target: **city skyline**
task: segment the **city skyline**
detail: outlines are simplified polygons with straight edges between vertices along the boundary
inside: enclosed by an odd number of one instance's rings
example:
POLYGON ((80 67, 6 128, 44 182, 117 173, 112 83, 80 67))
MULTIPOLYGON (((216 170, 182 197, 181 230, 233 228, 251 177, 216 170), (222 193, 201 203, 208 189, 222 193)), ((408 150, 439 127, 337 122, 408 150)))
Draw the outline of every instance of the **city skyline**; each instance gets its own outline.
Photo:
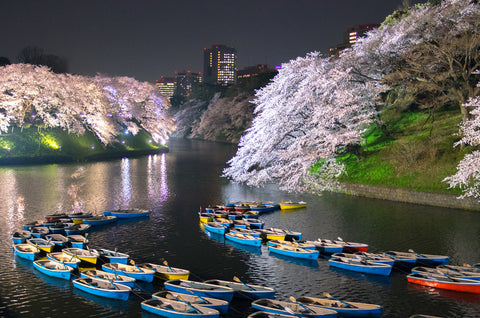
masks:
POLYGON ((38 46, 47 53, 63 57, 68 61, 70 73, 85 75, 105 74, 111 76, 129 76, 141 81, 148 81, 153 83, 163 75, 168 76, 176 71, 190 70, 194 72, 203 72, 203 50, 216 44, 222 44, 236 48, 238 55, 238 69, 257 64, 265 64, 275 67, 310 52, 319 51, 327 55, 329 48, 343 42, 344 34, 348 27, 358 24, 380 23, 390 14, 401 7, 404 0, 344 0, 333 3, 315 0, 255 0, 232 1, 213 0, 143 1, 120 0, 113 2, 87 0, 80 2, 18 0, 14 1, 1 1, 0 26, 5 32, 0 49, 0 56, 8 57, 13 64, 20 50, 28 46, 38 46))

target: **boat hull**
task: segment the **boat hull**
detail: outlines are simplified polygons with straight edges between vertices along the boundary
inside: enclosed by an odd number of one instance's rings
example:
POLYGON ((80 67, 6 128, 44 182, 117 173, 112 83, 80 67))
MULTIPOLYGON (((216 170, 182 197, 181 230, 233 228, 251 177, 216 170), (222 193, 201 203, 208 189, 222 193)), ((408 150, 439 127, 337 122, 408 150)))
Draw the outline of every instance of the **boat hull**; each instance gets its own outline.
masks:
POLYGON ((233 289, 229 288, 222 287, 204 283, 188 281, 178 280, 171 280, 164 283, 165 288, 170 291, 189 294, 193 294, 202 297, 208 297, 220 299, 230 302, 234 295, 233 289), (185 286, 183 282, 186 282, 185 286))
POLYGON ((392 266, 385 264, 377 263, 373 263, 374 265, 351 264, 351 263, 341 261, 337 259, 330 259, 329 264, 330 266, 342 269, 369 274, 388 276, 391 274, 392 266))
POLYGON ((115 284, 120 289, 109 289, 99 288, 91 284, 87 284, 82 282, 88 280, 88 278, 80 278, 72 281, 74 287, 91 294, 102 297, 115 299, 122 300, 128 300, 130 293, 131 289, 127 286, 123 286, 124 288, 119 287, 122 285, 115 284))
POLYGON ((267 249, 271 252, 290 257, 304 259, 314 260, 318 259, 319 256, 319 252, 315 250, 309 250, 298 248, 297 248, 290 250, 286 250, 281 248, 281 246, 277 245, 269 245, 267 249))
POLYGON ((241 235, 235 235, 230 233, 226 233, 225 236, 226 239, 243 245, 253 246, 260 247, 262 242, 261 238, 256 238, 252 236, 239 234, 241 235))
POLYGON ((162 300, 154 298, 155 299, 149 299, 141 302, 141 308, 146 311, 166 318, 185 318, 189 317, 210 318, 218 318, 220 314, 218 310, 213 309, 196 305, 195 304, 187 305, 184 303, 180 303, 188 310, 182 311, 176 311, 172 305, 168 306, 162 300))
MULTIPOLYGON (((114 265, 117 263, 110 263, 102 265, 102 270, 113 274, 122 275, 133 278, 140 281, 151 282, 153 281, 154 277, 155 271, 146 269, 142 269, 139 271, 133 271, 121 270, 121 268, 109 266, 109 265, 114 264, 114 265)), ((126 265, 124 266, 128 266, 130 265, 126 265)), ((124 264, 119 264, 122 265, 124 264)))
POLYGON ((29 244, 14 244, 13 247, 15 254, 21 258, 31 261, 33 261, 40 252, 40 250, 36 247, 29 244))
POLYGON ((480 282, 475 280, 465 279, 456 279, 451 282, 442 281, 429 277, 425 277, 416 273, 414 273, 406 276, 408 282, 425 286, 449 290, 461 292, 480 294, 480 282))
POLYGON ((34 268, 41 272, 42 273, 51 277, 63 279, 68 280, 70 280, 73 268, 66 265, 64 265, 55 261, 45 260, 41 261, 34 261, 33 264, 34 268), (56 263, 61 265, 65 268, 57 268, 60 267, 62 266, 54 267, 49 267, 48 264, 50 263, 52 264, 56 263))

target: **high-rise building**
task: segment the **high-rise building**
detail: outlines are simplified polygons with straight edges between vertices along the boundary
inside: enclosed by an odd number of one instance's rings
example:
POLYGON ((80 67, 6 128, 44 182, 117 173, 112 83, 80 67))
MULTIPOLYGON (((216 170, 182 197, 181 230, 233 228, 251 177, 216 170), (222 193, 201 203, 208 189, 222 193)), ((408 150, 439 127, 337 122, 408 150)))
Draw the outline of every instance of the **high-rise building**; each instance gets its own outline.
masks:
POLYGON ((365 36, 366 33, 374 29, 379 27, 379 25, 377 24, 365 24, 363 25, 357 25, 347 28, 345 43, 347 43, 350 45, 354 44, 357 40, 359 38, 365 36))
POLYGON ((176 84, 176 79, 172 77, 167 77, 161 76, 161 79, 156 81, 155 85, 159 88, 160 92, 160 94, 166 97, 171 97, 174 95, 176 84))
POLYGON ((190 94, 191 90, 194 85, 199 83, 202 82, 202 77, 200 71, 199 73, 188 71, 184 71, 182 72, 175 72, 176 76, 176 85, 174 95, 188 97, 190 94))
POLYGON ((236 63, 237 55, 236 50, 232 47, 228 47, 224 45, 213 45, 210 49, 204 48, 204 68, 203 81, 204 83, 227 86, 228 85, 235 84, 237 79, 236 63))

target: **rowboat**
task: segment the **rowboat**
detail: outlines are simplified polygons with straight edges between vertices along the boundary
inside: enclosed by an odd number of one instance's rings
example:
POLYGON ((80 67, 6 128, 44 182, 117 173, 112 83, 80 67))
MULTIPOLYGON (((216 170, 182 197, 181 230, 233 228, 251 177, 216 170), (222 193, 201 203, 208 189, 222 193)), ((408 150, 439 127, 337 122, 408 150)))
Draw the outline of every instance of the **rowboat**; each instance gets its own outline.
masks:
POLYGON ((417 260, 416 256, 411 254, 411 253, 392 251, 388 251, 382 254, 394 258, 394 265, 399 266, 411 267, 415 266, 417 260))
POLYGON ((62 252, 68 256, 73 256, 79 258, 80 260, 95 264, 97 263, 97 260, 99 256, 99 253, 94 250, 88 250, 76 248, 65 248, 61 250, 63 251, 62 252))
POLYGON ((79 278, 72 281, 74 287, 75 287, 86 292, 97 296, 116 299, 123 300, 127 300, 130 294, 131 288, 125 285, 112 283, 107 280, 95 278, 87 277, 85 278, 79 278))
POLYGON ((476 280, 467 279, 461 278, 456 278, 448 275, 425 273, 413 273, 406 276, 408 281, 408 282, 422 285, 437 288, 450 290, 463 292, 480 294, 480 281, 476 280))
POLYGON ((414 267, 411 272, 414 273, 436 274, 440 274, 447 275, 451 277, 460 278, 470 279, 480 281, 480 273, 478 273, 463 271, 455 270, 444 267, 438 266, 435 268, 419 266, 418 267, 414 267))
POLYGON ((71 247, 78 248, 82 249, 85 248, 88 243, 88 241, 87 237, 82 235, 77 234, 73 234, 71 235, 67 235, 67 237, 71 245, 71 247))
POLYGON ((408 252, 400 252, 392 251, 386 252, 386 254, 398 256, 401 256, 415 259, 415 264, 427 266, 435 266, 443 264, 447 264, 449 260, 448 256, 428 254, 420 254, 411 250, 408 252))
POLYGON ((214 222, 218 223, 227 227, 232 227, 233 225, 233 220, 227 218, 219 217, 215 217, 213 221, 214 222))
POLYGON ((274 210, 279 209, 279 206, 278 206, 271 204, 267 204, 260 203, 256 204, 249 204, 251 211, 255 211, 260 213, 258 214, 262 214, 274 211, 274 210))
POLYGON ((46 240, 58 246, 65 246, 69 241, 67 237, 61 234, 47 234, 45 237, 46 240))
POLYGON ((163 280, 182 279, 187 280, 189 276, 190 272, 189 270, 179 268, 171 267, 165 262, 163 263, 168 265, 162 265, 150 263, 144 263, 137 265, 141 268, 149 269, 155 271, 155 275, 154 276, 159 278, 163 280))
POLYGON ((55 234, 61 234, 65 233, 65 228, 67 228, 73 225, 73 223, 55 222, 55 223, 49 226, 48 226, 50 233, 55 234))
POLYGON ((203 223, 205 230, 206 230, 212 233, 224 235, 226 231, 227 227, 219 223, 215 222, 206 222, 208 223, 203 223))
POLYGON ((196 304, 201 306, 218 310, 221 314, 225 314, 228 312, 229 302, 217 298, 201 297, 190 294, 179 293, 170 291, 160 291, 152 294, 152 298, 162 299, 162 298, 175 300, 179 299, 190 304, 196 304))
POLYGON ((28 230, 29 231, 34 227, 42 226, 43 221, 38 220, 36 221, 30 222, 23 225, 24 230, 28 230))
POLYGON ((259 230, 261 233, 261 237, 266 240, 285 240, 285 238, 286 234, 282 231, 282 232, 275 231, 271 229, 261 229, 259 230))
POLYGON ((339 316, 344 317, 377 317, 381 316, 383 310, 382 306, 374 304, 363 303, 357 302, 343 301, 335 298, 331 296, 327 293, 324 293, 333 299, 326 298, 308 297, 306 296, 297 298, 296 301, 305 305, 318 306, 324 308, 333 310, 337 312, 339 316))
POLYGON ((83 224, 87 224, 92 226, 96 226, 103 225, 115 222, 119 219, 115 216, 109 215, 107 216, 94 216, 90 218, 86 219, 83 220, 83 224))
POLYGON ((63 218, 68 218, 67 214, 63 213, 53 213, 55 214, 44 215, 45 221, 49 222, 58 221, 63 218))
POLYGON ((133 209, 122 209, 106 211, 103 212, 105 216, 115 216, 118 218, 131 218, 144 217, 149 216, 152 211, 152 210, 132 208, 133 209))
POLYGON ((297 247, 309 250, 316 250, 316 246, 313 244, 307 243, 307 242, 287 241, 274 240, 270 240, 269 242, 268 240, 268 245, 276 244, 280 244, 289 246, 293 247, 297 247))
POLYGON ((46 255, 47 259, 58 262, 64 264, 73 268, 77 268, 79 263, 81 262, 81 260, 75 257, 69 256, 66 255, 61 252, 54 252, 52 253, 47 253, 46 255))
POLYGON ((304 242, 306 243, 315 245, 317 250, 319 250, 320 253, 325 254, 331 254, 343 252, 343 244, 334 243, 333 241, 325 239, 322 239, 318 238, 317 240, 311 241, 308 240, 304 242))
POLYGON ((192 281, 190 280, 175 279, 173 280, 169 280, 164 283, 165 288, 170 291, 184 293, 190 293, 202 297, 209 297, 221 299, 230 302, 232 299, 234 294, 234 290, 229 287, 220 286, 203 282, 192 281))
POLYGON ((455 271, 472 273, 480 275, 480 266, 478 267, 467 264, 462 265, 464 266, 446 264, 442 264, 442 265, 437 266, 437 268, 445 268, 450 269, 455 271))
POLYGON ((289 314, 284 314, 274 313, 263 311, 257 311, 247 316, 247 318, 291 318, 295 316, 293 316, 289 314))
POLYGON ((303 201, 296 202, 292 202, 291 201, 287 202, 283 202, 279 203, 280 207, 281 210, 296 209, 305 208, 307 207, 307 203, 303 201))
POLYGON ((110 273, 100 270, 92 270, 94 269, 90 270, 80 271, 80 277, 85 277, 96 278, 110 281, 111 282, 116 284, 120 284, 131 287, 134 287, 135 279, 131 277, 129 277, 122 275, 118 275, 110 273))
POLYGON ((297 247, 290 246, 282 244, 269 244, 268 249, 270 252, 279 254, 291 257, 305 259, 317 259, 320 253, 316 250, 310 250, 297 247))
POLYGON ((33 261, 34 268, 47 275, 52 277, 70 280, 71 274, 74 268, 59 262, 53 261, 48 259, 46 260, 39 260, 33 261))
POLYGON ((82 224, 84 219, 92 217, 94 215, 90 212, 75 212, 77 213, 73 213, 66 215, 76 224, 82 224))
MULTIPOLYGON (((244 212, 234 211, 229 211, 226 215, 228 218, 229 219, 233 221, 237 220, 241 220, 245 217, 243 217, 244 213, 248 212, 249 211, 244 212)), ((221 217, 217 214, 215 214, 216 217, 221 217)))
POLYGON ((27 243, 34 246, 38 247, 40 250, 48 253, 52 252, 53 248, 55 244, 48 241, 42 238, 36 238, 35 237, 27 239, 27 243))
POLYGON ((260 238, 261 234, 261 232, 257 229, 238 229, 234 228, 229 230, 229 233, 236 233, 248 235, 258 238, 260 238))
POLYGON ((88 224, 84 223, 85 224, 74 224, 70 226, 64 228, 66 235, 80 235, 84 234, 90 230, 91 226, 92 225, 88 224))
POLYGON ((14 244, 21 244, 26 242, 26 238, 27 239, 31 237, 31 235, 30 231, 26 230, 19 230, 12 233, 12 239, 14 244))
POLYGON ((257 246, 260 247, 262 242, 261 238, 255 237, 247 234, 243 234, 235 232, 228 232, 230 233, 225 233, 225 239, 230 240, 237 243, 245 245, 253 246, 257 246))
POLYGON ((154 278, 155 271, 150 269, 144 268, 140 268, 135 265, 130 265, 115 263, 107 263, 102 265, 102 270, 113 274, 122 275, 134 278, 140 281, 152 282, 154 278))
POLYGON ((235 219, 237 220, 233 220, 233 227, 236 228, 246 229, 251 225, 245 220, 247 219, 235 219))
POLYGON ((198 213, 200 221, 200 222, 204 223, 213 221, 214 215, 211 213, 204 212, 200 212, 198 213))
POLYGON ((302 236, 302 233, 300 232, 292 231, 284 229, 274 228, 270 228, 266 230, 269 230, 273 232, 281 234, 281 233, 285 234, 285 236, 284 240, 294 240, 298 241, 301 240, 302 236))
POLYGON ((393 266, 387 264, 377 263, 366 260, 361 260, 342 257, 337 257, 329 259, 329 265, 333 267, 369 274, 381 275, 386 276, 390 275, 393 266))
POLYGON ((259 310, 270 313, 287 315, 301 317, 330 317, 334 318, 337 317, 337 312, 332 310, 316 306, 304 305, 299 303, 293 302, 270 299, 257 299, 259 300, 254 300, 251 304, 252 307, 259 310))
POLYGON ((45 237, 45 235, 49 233, 49 231, 48 227, 38 226, 34 227, 32 227, 30 231, 31 231, 31 236, 37 238, 41 238, 45 237))
POLYGON ((254 299, 267 298, 274 298, 275 294, 275 290, 272 288, 259 285, 248 284, 242 283, 239 279, 235 277, 234 280, 236 281, 229 281, 214 279, 204 281, 205 283, 232 288, 234 291, 234 297, 246 299, 250 300, 254 299))
POLYGON ((264 221, 254 218, 244 218, 245 221, 251 229, 262 229, 264 226, 264 221))
POLYGON ((119 252, 118 253, 116 249, 112 251, 107 249, 99 248, 100 249, 96 249, 101 259, 106 262, 115 263, 127 264, 129 256, 128 254, 119 252))
POLYGON ((334 243, 338 244, 343 245, 343 252, 351 253, 360 252, 367 252, 368 246, 368 244, 362 243, 344 241, 341 237, 338 237, 337 240, 333 240, 334 243))
POLYGON ((394 259, 385 255, 381 254, 369 253, 345 253, 341 252, 343 253, 336 253, 332 254, 332 258, 341 257, 354 259, 363 260, 367 260, 373 262, 387 264, 391 266, 395 265, 394 264, 394 259))
POLYGON ((13 244, 13 247, 15 254, 24 259, 28 260, 33 261, 35 258, 40 252, 39 248, 35 247, 30 244, 21 243, 23 244, 13 244))
POLYGON ((141 308, 146 311, 163 317, 170 318, 183 318, 190 317, 213 318, 218 318, 220 314, 218 310, 213 309, 194 304, 190 304, 185 302, 161 298, 161 299, 156 298, 152 298, 141 302, 141 308))

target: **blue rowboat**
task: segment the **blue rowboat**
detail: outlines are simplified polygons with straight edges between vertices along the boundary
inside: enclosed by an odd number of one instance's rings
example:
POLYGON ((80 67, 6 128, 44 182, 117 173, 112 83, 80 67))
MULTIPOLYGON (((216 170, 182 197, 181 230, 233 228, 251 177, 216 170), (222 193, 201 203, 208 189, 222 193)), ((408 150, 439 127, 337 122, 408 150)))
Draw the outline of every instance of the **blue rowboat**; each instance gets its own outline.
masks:
POLYGON ((104 215, 107 216, 115 216, 118 218, 131 218, 144 217, 149 216, 152 211, 150 208, 150 210, 144 209, 138 209, 135 208, 131 209, 120 209, 116 210, 104 211, 104 215))
POLYGON ((367 260, 371 262, 381 263, 393 266, 395 261, 393 258, 383 254, 367 253, 363 253, 359 252, 355 253, 345 253, 341 252, 343 253, 336 253, 332 254, 332 258, 337 258, 339 257, 355 259, 360 260, 367 260))
POLYGON ((245 245, 253 246, 257 246, 260 247, 262 242, 262 239, 258 237, 254 237, 250 235, 246 234, 237 233, 233 232, 228 232, 230 233, 225 233, 225 239, 230 240, 237 243, 245 245))
POLYGON ((411 253, 393 251, 389 251, 384 253, 382 253, 386 256, 392 257, 394 260, 394 266, 408 267, 410 268, 415 266, 417 259, 417 257, 411 253))
POLYGON ((141 308, 146 311, 163 317, 170 318, 183 318, 190 317, 213 318, 218 318, 220 314, 218 310, 213 309, 194 304, 190 304, 185 302, 161 298, 153 298, 141 302, 141 308))
POLYGON ((426 266, 436 266, 441 265, 448 264, 449 260, 448 256, 441 255, 425 254, 420 254, 412 250, 409 250, 409 252, 415 255, 416 255, 417 259, 416 264, 426 266))
POLYGON ((48 253, 52 252, 53 248, 55 245, 55 244, 50 242, 45 239, 41 238, 36 238, 35 237, 27 239, 27 243, 34 246, 37 246, 40 250, 45 252, 48 253))
POLYGON ((80 277, 85 278, 85 277, 101 279, 107 280, 113 283, 117 284, 121 284, 130 287, 134 287, 135 279, 131 277, 129 277, 122 275, 118 275, 107 272, 100 270, 92 270, 94 269, 90 270, 80 271, 80 277))
POLYGON ((228 218, 220 217, 215 217, 213 221, 213 222, 222 224, 228 228, 233 227, 233 223, 234 221, 228 218))
POLYGON ((74 224, 64 228, 64 230, 67 236, 70 235, 80 235, 84 234, 90 230, 91 226, 90 224, 74 224))
POLYGON ((226 231, 227 227, 219 223, 215 222, 208 222, 203 224, 206 230, 212 233, 224 235, 226 231))
MULTIPOLYGON (((339 316, 344 317, 380 317, 383 311, 383 307, 379 305, 356 302, 344 301, 335 298, 334 299, 311 297, 298 297, 296 301, 303 304, 313 306, 318 306, 324 308, 333 310, 337 312, 339 316)), ((323 293, 328 295, 329 297, 334 298, 326 293, 323 293)))
POLYGON ((67 235, 67 237, 71 245, 71 247, 76 248, 82 249, 86 247, 88 243, 88 241, 87 237, 79 234, 74 234, 70 235, 67 235))
POLYGON ((33 261, 35 258, 40 252, 39 248, 35 247, 30 244, 21 243, 23 244, 14 244, 13 246, 15 254, 24 259, 28 260, 33 261))
POLYGON ((232 288, 214 285, 203 282, 199 282, 188 280, 174 279, 176 280, 169 280, 164 283, 165 288, 170 291, 184 293, 190 293, 202 297, 209 297, 221 299, 225 300, 229 302, 233 299, 234 291, 232 288))
POLYGON ((210 280, 206 280, 205 283, 232 288, 234 291, 234 297, 246 299, 248 300, 264 298, 274 298, 275 294, 275 290, 272 288, 259 285, 247 284, 241 282, 238 278, 234 277, 234 281, 229 281, 214 279, 210 280))
POLYGON ((87 224, 92 226, 96 226, 103 225, 115 222, 118 220, 118 217, 111 215, 106 215, 102 216, 95 216, 83 220, 83 224, 87 224))
POLYGON ((202 305, 200 306, 218 310, 222 314, 227 314, 229 306, 229 302, 220 299, 207 297, 202 297, 196 296, 192 294, 179 293, 170 291, 160 291, 152 294, 152 298, 162 299, 169 299, 173 300, 182 299, 182 301, 192 304, 202 305))
POLYGON ((73 268, 77 268, 79 263, 81 262, 81 260, 75 257, 65 255, 63 252, 56 252, 52 253, 47 253, 46 255, 47 259, 58 262, 64 264, 73 268))
POLYGON ((294 302, 276 300, 272 299, 260 299, 254 300, 251 304, 252 308, 262 311, 275 314, 290 315, 290 317, 294 316, 299 317, 320 317, 337 318, 337 312, 332 310, 316 306, 305 305, 294 302))
POLYGON ((274 211, 274 210, 279 209, 279 206, 278 206, 271 204, 250 204, 250 209, 259 213, 260 214, 262 214, 274 211))
POLYGON ((37 260, 33 262, 34 268, 43 273, 49 276, 63 279, 70 280, 71 272, 75 269, 62 263, 54 261, 48 259, 46 260, 37 260))
POLYGON ((315 245, 317 250, 319 250, 320 253, 328 255, 336 253, 341 253, 343 250, 343 244, 334 243, 332 240, 318 238, 317 240, 311 241, 305 241, 305 243, 311 244, 315 245))
POLYGON ((233 227, 235 228, 246 229, 251 225, 244 219, 236 219, 238 220, 233 220, 233 227))
POLYGON ((49 233, 49 231, 48 227, 38 226, 31 228, 31 236, 37 238, 41 238, 45 237, 45 235, 49 233))
POLYGON ((308 243, 304 242, 288 241, 275 240, 271 240, 269 241, 268 241, 267 245, 285 245, 293 247, 298 247, 303 249, 312 250, 316 250, 316 246, 313 244, 308 243))
POLYGON ((42 226, 43 222, 43 221, 38 220, 36 221, 30 222, 23 225, 24 230, 28 230, 29 231, 34 227, 42 226))
POLYGON ((248 224, 251 229, 261 229, 263 228, 265 223, 261 220, 253 218, 246 218, 245 220, 248 224))
POLYGON ((123 300, 127 300, 130 294, 131 288, 125 285, 112 283, 107 280, 95 278, 87 277, 85 278, 79 278, 72 281, 74 287, 91 294, 102 297, 123 300))
POLYGON ((128 263, 129 255, 125 253, 117 252, 116 249, 112 251, 113 250, 104 249, 100 248, 95 250, 100 254, 100 258, 106 262, 113 263, 127 264, 128 263))
POLYGON ((26 230, 20 230, 12 233, 12 239, 14 244, 21 244, 26 242, 26 238, 27 239, 31 237, 31 235, 30 231, 26 230))
POLYGON ((118 275, 122 275, 134 278, 140 281, 152 282, 154 278, 155 271, 150 269, 145 268, 141 268, 137 266, 117 263, 107 263, 102 265, 102 269, 107 272, 112 273, 118 275))
POLYGON ((66 246, 66 245, 69 241, 67 237, 61 234, 47 234, 45 237, 46 240, 56 245, 61 247, 66 246))
POLYGON ((336 257, 329 260, 329 265, 333 267, 344 269, 352 271, 378 275, 389 276, 393 267, 390 265, 379 263, 371 262, 367 260, 361 260, 342 257, 336 257))
POLYGON ((269 244, 268 246, 268 250, 273 253, 275 253, 286 256, 295 258, 315 260, 318 258, 319 254, 320 253, 316 250, 309 250, 297 247, 293 247, 283 244, 269 244))

